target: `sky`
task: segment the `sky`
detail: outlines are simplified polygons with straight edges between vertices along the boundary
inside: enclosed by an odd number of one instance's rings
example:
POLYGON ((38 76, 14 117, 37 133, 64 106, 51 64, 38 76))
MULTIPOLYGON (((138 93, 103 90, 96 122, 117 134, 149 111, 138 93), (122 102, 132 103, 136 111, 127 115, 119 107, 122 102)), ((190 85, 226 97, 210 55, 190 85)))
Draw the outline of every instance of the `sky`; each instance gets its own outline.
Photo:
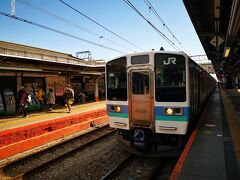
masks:
MULTIPOLYGON (((58 31, 64 32, 68 36, 54 32, 1 15, 0 16, 0 40, 20 44, 62 52, 75 56, 76 52, 91 51, 91 57, 96 60, 99 59, 109 60, 127 53, 155 50, 157 51, 162 47, 166 50, 173 51, 180 50, 189 55, 201 55, 205 54, 201 44, 189 17, 182 0, 129 0, 145 18, 155 26, 162 33, 170 40, 170 44, 161 36, 138 14, 123 0, 62 0, 109 30, 121 37, 120 38, 109 32, 67 6, 58 0, 16 0, 15 16, 49 27, 58 31), (154 13, 152 8, 146 5, 146 2, 150 2, 153 8, 164 22, 165 26, 154 13), (62 19, 62 21, 46 14, 46 11, 62 19), (44 10, 43 14, 39 9, 44 10)), ((11 14, 11 0, 0 0, 0 11, 6 13, 11 14)), ((87 57, 83 55, 79 57, 87 57)))

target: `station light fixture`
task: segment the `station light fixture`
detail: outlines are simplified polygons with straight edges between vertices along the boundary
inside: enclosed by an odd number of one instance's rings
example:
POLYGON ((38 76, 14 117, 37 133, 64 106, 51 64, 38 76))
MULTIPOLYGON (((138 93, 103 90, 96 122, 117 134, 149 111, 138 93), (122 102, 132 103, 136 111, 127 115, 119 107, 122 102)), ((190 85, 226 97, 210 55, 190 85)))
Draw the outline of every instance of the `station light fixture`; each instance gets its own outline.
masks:
POLYGON ((225 47, 224 56, 225 58, 228 57, 230 51, 230 47, 225 47))
POLYGON ((0 65, 0 70, 8 70, 23 71, 29 71, 40 72, 44 71, 42 69, 28 68, 15 67, 11 66, 12 67, 8 66, 3 66, 5 67, 1 66, 0 65))

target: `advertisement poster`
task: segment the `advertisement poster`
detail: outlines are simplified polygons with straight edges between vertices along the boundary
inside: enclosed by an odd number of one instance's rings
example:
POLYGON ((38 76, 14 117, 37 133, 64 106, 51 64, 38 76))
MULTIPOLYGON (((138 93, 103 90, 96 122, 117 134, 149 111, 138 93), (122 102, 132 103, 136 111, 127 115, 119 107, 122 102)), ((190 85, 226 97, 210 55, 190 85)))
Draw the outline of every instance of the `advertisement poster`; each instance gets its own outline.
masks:
POLYGON ((58 96, 62 96, 64 92, 64 88, 66 84, 66 78, 61 76, 48 76, 50 77, 46 77, 46 92, 50 91, 49 90, 49 89, 53 89, 57 97, 58 96))
POLYGON ((62 96, 64 92, 65 83, 63 83, 55 82, 55 88, 56 96, 62 96))

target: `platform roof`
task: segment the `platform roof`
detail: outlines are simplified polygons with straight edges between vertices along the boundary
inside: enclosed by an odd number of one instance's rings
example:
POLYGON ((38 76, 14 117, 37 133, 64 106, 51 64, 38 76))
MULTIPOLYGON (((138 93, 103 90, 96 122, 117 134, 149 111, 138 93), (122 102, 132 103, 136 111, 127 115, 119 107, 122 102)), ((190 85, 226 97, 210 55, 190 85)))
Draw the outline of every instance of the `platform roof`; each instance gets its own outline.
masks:
POLYGON ((34 72, 39 72, 51 74, 62 74, 71 75, 86 74, 90 75, 90 74, 94 75, 103 74, 105 70, 105 61, 93 61, 95 60, 88 61, 75 57, 70 54, 34 47, 13 43, 8 42, 0 41, 0 71, 5 71, 27 72, 25 71, 34 72))
POLYGON ((215 69, 217 73, 226 72, 233 74, 240 72, 240 0, 183 0, 185 6, 201 42, 206 53, 208 57, 212 62, 215 69), (228 55, 225 53, 229 52, 228 55))

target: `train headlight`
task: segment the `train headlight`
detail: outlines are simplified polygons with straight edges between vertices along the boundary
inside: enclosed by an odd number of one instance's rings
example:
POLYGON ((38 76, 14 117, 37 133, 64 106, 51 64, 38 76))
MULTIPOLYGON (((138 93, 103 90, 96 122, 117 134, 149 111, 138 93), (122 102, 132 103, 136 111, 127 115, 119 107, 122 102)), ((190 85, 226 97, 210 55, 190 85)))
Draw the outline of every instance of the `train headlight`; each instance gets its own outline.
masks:
POLYGON ((114 105, 110 107, 110 111, 113 112, 122 112, 122 107, 118 105, 114 105))
POLYGON ((165 111, 166 115, 173 115, 173 109, 171 108, 166 108, 165 111))
POLYGON ((174 114, 177 115, 183 115, 183 109, 181 108, 174 108, 174 114))
POLYGON ((179 108, 177 107, 175 108, 169 107, 164 109, 164 114, 167 115, 177 115, 178 116, 183 115, 183 108, 179 108))
POLYGON ((115 106, 111 106, 110 109, 110 111, 115 111, 115 106))
POLYGON ((122 110, 123 109, 119 106, 116 106, 115 109, 116 112, 121 112, 122 110))

